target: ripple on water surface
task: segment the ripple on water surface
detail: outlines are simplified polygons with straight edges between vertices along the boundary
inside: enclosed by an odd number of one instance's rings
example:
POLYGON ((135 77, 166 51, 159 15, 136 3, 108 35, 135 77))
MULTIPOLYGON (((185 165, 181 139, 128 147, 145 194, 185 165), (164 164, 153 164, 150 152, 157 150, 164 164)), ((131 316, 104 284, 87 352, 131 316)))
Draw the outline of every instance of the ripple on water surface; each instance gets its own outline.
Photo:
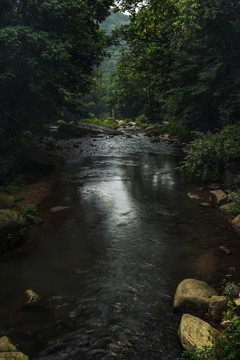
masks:
POLYGON ((166 144, 152 144, 148 138, 138 137, 132 139, 117 137, 105 139, 82 139, 79 149, 57 168, 55 190, 51 196, 42 203, 40 211, 45 222, 40 226, 31 228, 28 235, 32 242, 27 253, 2 259, 0 263, 2 292, 0 311, 2 320, 8 324, 9 335, 18 344, 20 349, 35 359, 84 359, 88 360, 103 359, 130 359, 173 360, 181 353, 176 335, 180 317, 172 313, 172 300, 177 284, 186 277, 197 277, 213 283, 220 280, 229 265, 235 266, 239 275, 239 238, 223 217, 210 207, 203 209, 200 202, 187 196, 194 188, 185 183, 176 169, 181 157, 166 144), (30 287, 47 301, 44 309, 30 309, 14 315, 12 309, 15 298, 30 287), (230 258, 217 251, 222 244, 235 250, 230 258), (69 208, 51 214, 50 208, 61 205, 69 208))

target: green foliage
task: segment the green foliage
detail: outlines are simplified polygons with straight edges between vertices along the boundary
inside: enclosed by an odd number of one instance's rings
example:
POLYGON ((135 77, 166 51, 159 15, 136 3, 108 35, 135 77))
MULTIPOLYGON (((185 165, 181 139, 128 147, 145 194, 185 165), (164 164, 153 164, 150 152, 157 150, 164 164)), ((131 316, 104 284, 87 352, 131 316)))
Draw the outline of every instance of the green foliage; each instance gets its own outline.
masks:
POLYGON ((148 121, 148 119, 145 114, 143 114, 139 115, 137 118, 136 116, 136 122, 138 123, 142 123, 140 124, 144 123, 147 123, 148 121))
POLYGON ((108 0, 91 1, 87 0, 82 1, 76 0, 28 0, 24 1, 12 0, 6 0, 0 6, 1 10, 0 23, 0 43, 1 51, 0 66, 1 70, 0 77, 0 112, 6 126, 16 128, 33 125, 44 122, 50 121, 60 114, 64 105, 67 107, 73 94, 84 94, 89 89, 93 69, 98 66, 105 55, 105 44, 106 36, 98 25, 108 15, 108 11, 112 1, 108 0))
POLYGON ((16 176, 15 170, 18 156, 20 156, 19 148, 24 144, 32 143, 33 138, 22 136, 23 131, 30 130, 39 134, 43 124, 50 123, 63 116, 63 113, 73 114, 79 105, 79 99, 89 91, 93 81, 92 74, 106 55, 106 42, 108 38, 99 25, 108 15, 112 0, 23 0, 5 0, 0 2, 0 46, 1 50, 0 63, 0 179, 2 184, 10 177, 16 176))
POLYGON ((240 189, 239 189, 235 191, 230 193, 228 196, 228 199, 233 202, 230 206, 230 207, 226 209, 226 213, 227 215, 231 215, 236 216, 240 214, 240 189))
POLYGON ((12 195, 16 194, 23 189, 23 188, 26 184, 25 180, 23 175, 20 175, 15 178, 14 179, 9 185, 3 186, 0 187, 0 191, 5 193, 8 194, 12 195))
MULTIPOLYGON (((116 43, 114 39, 109 41, 108 56, 104 59, 99 68, 99 72, 94 71, 94 78, 95 82, 90 93, 82 99, 83 103, 81 106, 81 110, 86 110, 82 117, 88 117, 89 110, 98 118, 104 114, 111 113, 113 109, 118 111, 118 91, 115 79, 112 74, 120 59, 121 55, 121 47, 124 45, 122 40, 116 43)), ((106 19, 100 26, 107 34, 112 36, 112 32, 116 29, 129 23, 129 17, 122 13, 115 13, 111 10, 109 15, 106 19)))
POLYGON ((170 122, 170 124, 168 125, 163 126, 161 130, 161 133, 166 133, 172 136, 175 136, 180 138, 185 139, 189 136, 189 132, 184 125, 181 124, 177 122, 170 122))
POLYGON ((25 217, 35 215, 37 212, 37 208, 36 206, 32 204, 28 204, 28 205, 22 207, 22 210, 24 214, 24 216, 27 216, 25 217))
POLYGON ((161 114, 164 119, 174 118, 184 124, 191 130, 212 131, 217 128, 239 122, 240 102, 239 90, 240 72, 239 58, 240 24, 239 20, 240 10, 240 3, 236 0, 231 1, 221 0, 212 1, 206 0, 151 0, 144 2, 129 0, 118 1, 120 8, 131 12, 131 23, 118 33, 124 38, 129 47, 122 55, 116 74, 116 90, 118 94, 118 105, 120 113, 126 117, 128 113, 136 118, 141 112, 150 117, 156 112, 161 114))
POLYGON ((7 234, 8 242, 8 246, 11 248, 13 248, 21 242, 25 235, 27 230, 25 227, 23 227, 18 230, 16 230, 7 234))
POLYGON ((198 137, 191 142, 184 150, 186 155, 179 169, 187 176, 193 179, 198 179, 202 181, 217 181, 221 180, 225 170, 227 162, 234 160, 240 157, 240 125, 230 125, 230 126, 223 128, 223 130, 213 134, 209 132, 205 134, 203 133, 194 133, 198 137))
POLYGON ((120 127, 118 123, 112 119, 111 118, 99 119, 92 117, 94 118, 81 119, 78 123, 85 122, 93 124, 100 126, 105 126, 103 127, 109 128, 113 130, 117 130, 120 127))

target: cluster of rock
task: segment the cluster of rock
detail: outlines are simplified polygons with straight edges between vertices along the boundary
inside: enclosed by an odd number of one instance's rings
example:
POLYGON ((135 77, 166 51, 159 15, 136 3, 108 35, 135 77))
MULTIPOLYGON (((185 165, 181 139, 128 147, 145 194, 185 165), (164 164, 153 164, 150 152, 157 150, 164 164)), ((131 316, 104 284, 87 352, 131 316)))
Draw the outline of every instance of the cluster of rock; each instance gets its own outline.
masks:
MULTIPOLYGON (((229 198, 227 192, 226 192, 221 189, 219 189, 220 185, 221 184, 212 184, 208 187, 211 189, 209 198, 209 202, 202 202, 200 203, 204 206, 208 206, 212 205, 217 207, 219 211, 225 214, 227 209, 232 206, 234 205, 234 203, 229 201, 229 198)), ((239 230, 240 230, 240 214, 234 218, 230 217, 229 216, 229 220, 234 227, 239 230)), ((198 194, 189 192, 188 194, 187 194, 189 198, 202 201, 202 196, 198 194)), ((203 190, 203 188, 202 188, 198 190, 203 190)))
MULTIPOLYGON (((210 191, 210 197, 213 204, 219 207, 219 210, 224 213, 225 213, 226 210, 233 205, 233 203, 228 201, 228 196, 223 190, 219 189, 218 190, 214 190, 210 191)), ((238 216, 231 220, 233 226, 240 230, 240 213, 238 216)))
MULTIPOLYGON (((194 279, 185 279, 178 285, 174 299, 174 311, 183 314, 179 328, 178 334, 181 345, 186 350, 188 350, 195 345, 199 350, 205 346, 213 346, 215 337, 220 332, 212 326, 206 321, 201 318, 206 318, 212 321, 216 324, 222 323, 223 317, 223 313, 226 312, 228 300, 226 296, 218 296, 217 292, 205 282, 194 279)), ((240 310, 240 287, 231 284, 224 290, 235 296, 235 306, 240 310)))
POLYGON ((177 137, 169 135, 170 134, 164 133, 163 132, 164 125, 165 126, 169 124, 168 122, 163 122, 163 123, 159 125, 151 126, 147 127, 145 130, 146 135, 152 138, 152 142, 158 142, 163 141, 176 147, 181 147, 183 146, 181 142, 177 137))

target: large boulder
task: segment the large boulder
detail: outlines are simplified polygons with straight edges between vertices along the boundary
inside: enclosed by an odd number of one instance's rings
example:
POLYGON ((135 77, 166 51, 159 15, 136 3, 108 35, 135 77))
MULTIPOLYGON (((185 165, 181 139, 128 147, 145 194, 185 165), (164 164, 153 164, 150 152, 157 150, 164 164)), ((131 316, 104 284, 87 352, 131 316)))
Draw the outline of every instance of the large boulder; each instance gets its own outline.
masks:
POLYGON ((173 307, 175 311, 185 313, 204 315, 208 311, 208 307, 212 296, 217 296, 217 292, 212 288, 205 282, 199 280, 193 279, 184 279, 178 286, 175 294, 173 307))
POLYGON ((209 306, 209 312, 213 320, 217 321, 221 320, 223 316, 223 312, 226 311, 227 307, 228 300, 226 296, 213 296, 211 299, 209 306))
POLYGON ((214 191, 210 191, 210 196, 211 202, 215 205, 220 206, 224 204, 228 201, 228 197, 226 193, 224 191, 220 190, 212 190, 214 191))
POLYGON ((27 360, 29 359, 28 356, 27 356, 22 353, 18 351, 17 351, 16 347, 12 344, 7 336, 5 336, 0 338, 0 360, 27 360))
POLYGON ((182 317, 178 332, 178 336, 181 344, 184 349, 188 350, 195 346, 199 349, 201 349, 205 346, 213 346, 214 338, 218 332, 218 331, 204 321, 200 319, 189 314, 184 314, 182 317))

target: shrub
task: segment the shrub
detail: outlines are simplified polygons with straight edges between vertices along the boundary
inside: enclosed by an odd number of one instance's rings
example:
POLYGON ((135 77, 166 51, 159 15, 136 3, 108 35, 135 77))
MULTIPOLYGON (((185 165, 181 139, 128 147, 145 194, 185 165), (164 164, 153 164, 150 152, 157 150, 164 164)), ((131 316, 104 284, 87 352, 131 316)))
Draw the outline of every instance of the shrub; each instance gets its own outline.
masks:
POLYGON ((26 184, 25 180, 23 175, 20 175, 14 179, 10 184, 6 186, 2 186, 0 187, 0 191, 5 193, 8 194, 12 195, 16 194, 23 189, 23 188, 26 184))
POLYGON ((187 176, 194 179, 199 179, 202 181, 220 181, 224 172, 227 162, 234 160, 240 157, 240 125, 232 125, 224 128, 220 131, 214 134, 209 132, 204 134, 199 132, 194 134, 198 137, 190 143, 184 150, 186 155, 179 169, 187 176))
POLYGON ((172 122, 167 125, 163 126, 161 130, 161 133, 166 133, 172 136, 175 136, 181 138, 185 138, 189 136, 189 132, 184 125, 181 124, 177 122, 172 122))
POLYGON ((240 189, 236 190, 238 191, 232 192, 228 195, 228 199, 234 202, 230 205, 230 207, 226 209, 226 213, 227 215, 231 215, 236 216, 240 214, 240 189))
POLYGON ((35 214, 36 214, 37 210, 37 207, 35 205, 29 204, 27 205, 22 207, 23 213, 24 211, 24 216, 29 217, 27 216, 31 216, 35 214))
POLYGON ((147 123, 148 121, 148 116, 147 118, 145 114, 142 114, 140 115, 136 118, 136 122, 139 123, 147 123))

